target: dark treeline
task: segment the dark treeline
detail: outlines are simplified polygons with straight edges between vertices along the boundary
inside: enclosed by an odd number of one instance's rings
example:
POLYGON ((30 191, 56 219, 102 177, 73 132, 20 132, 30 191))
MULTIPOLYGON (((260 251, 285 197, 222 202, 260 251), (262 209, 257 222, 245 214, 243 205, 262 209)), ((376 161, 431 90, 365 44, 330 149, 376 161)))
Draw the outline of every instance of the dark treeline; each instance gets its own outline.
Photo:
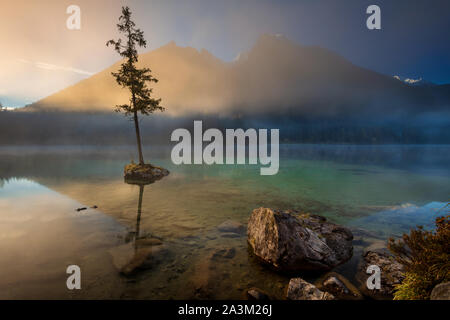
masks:
MULTIPOLYGON (((203 129, 212 128, 224 129, 249 128, 280 128, 280 143, 372 144, 450 144, 450 116, 446 113, 440 115, 403 118, 373 118, 325 117, 317 118, 294 116, 270 116, 222 118, 209 116, 194 116, 187 118, 175 118, 159 115, 151 116, 141 121, 143 144, 170 144, 170 135, 175 128, 185 128, 193 132, 193 120, 203 120, 203 129)), ((115 114, 55 113, 45 112, 0 112, 0 145, 127 145, 135 143, 135 137, 133 123, 124 121, 123 116, 115 114)))

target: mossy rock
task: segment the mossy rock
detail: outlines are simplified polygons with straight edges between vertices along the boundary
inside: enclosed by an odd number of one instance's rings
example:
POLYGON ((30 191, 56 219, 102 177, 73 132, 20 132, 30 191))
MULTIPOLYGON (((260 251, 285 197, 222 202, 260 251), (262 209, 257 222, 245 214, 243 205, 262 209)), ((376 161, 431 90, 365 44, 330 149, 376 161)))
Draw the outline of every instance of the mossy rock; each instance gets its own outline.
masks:
POLYGON ((141 184, 149 184, 161 179, 169 174, 169 172, 167 169, 149 164, 142 164, 144 165, 131 163, 124 167, 124 178, 126 183, 143 185, 141 184))

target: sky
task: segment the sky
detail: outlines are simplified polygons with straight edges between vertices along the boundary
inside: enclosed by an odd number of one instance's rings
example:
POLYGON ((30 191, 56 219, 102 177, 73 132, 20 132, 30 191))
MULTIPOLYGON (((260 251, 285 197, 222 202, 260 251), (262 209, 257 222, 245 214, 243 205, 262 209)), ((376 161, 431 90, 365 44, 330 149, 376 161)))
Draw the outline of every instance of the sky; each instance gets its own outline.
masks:
POLYGON ((336 52, 357 65, 385 74, 414 79, 421 78, 440 84, 450 82, 450 0, 398 0, 394 1, 356 0, 300 0, 292 1, 272 0, 156 0, 69 0, 17 0, 0 2, 0 39, 2 46, 0 53, 0 102, 7 106, 18 107, 31 103, 69 86, 106 68, 119 59, 112 49, 105 46, 107 40, 117 38, 116 25, 121 6, 128 5, 132 11, 136 23, 144 32, 149 45, 146 50, 153 50, 174 40, 178 45, 207 50, 224 61, 233 61, 240 53, 250 49, 262 33, 281 34, 298 44, 320 46, 336 52), (381 8, 381 30, 368 30, 366 26, 366 8, 374 3, 381 8), (67 15, 66 10, 69 5, 78 5, 81 10, 81 30, 69 30, 66 26, 67 15))

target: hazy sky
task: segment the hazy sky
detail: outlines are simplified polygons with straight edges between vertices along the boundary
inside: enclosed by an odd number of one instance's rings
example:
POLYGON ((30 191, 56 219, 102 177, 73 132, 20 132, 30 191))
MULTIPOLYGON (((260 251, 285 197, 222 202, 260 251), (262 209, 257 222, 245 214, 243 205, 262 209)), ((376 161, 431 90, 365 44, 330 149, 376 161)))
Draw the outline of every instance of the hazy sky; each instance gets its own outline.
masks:
POLYGON ((413 0, 377 1, 355 0, 299 0, 293 1, 239 0, 163 0, 159 1, 143 0, 69 0, 42 0, 38 1, 22 0, 7 1, 1 0, 0 5, 0 38, 2 46, 0 53, 0 101, 7 105, 20 106, 37 100, 72 84, 111 65, 119 58, 111 49, 105 47, 106 41, 117 36, 115 26, 122 5, 129 5, 133 12, 136 23, 143 29, 151 50, 174 40, 178 45, 205 48, 221 59, 231 61, 241 52, 249 49, 260 35, 265 33, 282 34, 300 44, 321 46, 337 52, 354 63, 385 74, 424 79, 438 83, 450 83, 450 0, 413 0), (366 9, 371 3, 381 6, 382 30, 370 31, 366 28, 366 9), (81 30, 67 30, 66 25, 66 9, 71 3, 81 7, 81 30))

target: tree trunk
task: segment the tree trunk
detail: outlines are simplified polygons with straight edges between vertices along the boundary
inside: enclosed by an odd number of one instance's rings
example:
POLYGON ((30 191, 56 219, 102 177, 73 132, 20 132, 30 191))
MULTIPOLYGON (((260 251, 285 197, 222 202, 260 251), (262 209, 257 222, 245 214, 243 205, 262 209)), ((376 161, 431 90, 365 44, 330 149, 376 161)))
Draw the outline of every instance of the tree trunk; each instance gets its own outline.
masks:
POLYGON ((139 164, 142 165, 144 164, 144 160, 143 156, 142 149, 141 141, 139 124, 137 112, 138 111, 134 110, 134 119, 136 135, 138 148, 139 158, 139 164))

